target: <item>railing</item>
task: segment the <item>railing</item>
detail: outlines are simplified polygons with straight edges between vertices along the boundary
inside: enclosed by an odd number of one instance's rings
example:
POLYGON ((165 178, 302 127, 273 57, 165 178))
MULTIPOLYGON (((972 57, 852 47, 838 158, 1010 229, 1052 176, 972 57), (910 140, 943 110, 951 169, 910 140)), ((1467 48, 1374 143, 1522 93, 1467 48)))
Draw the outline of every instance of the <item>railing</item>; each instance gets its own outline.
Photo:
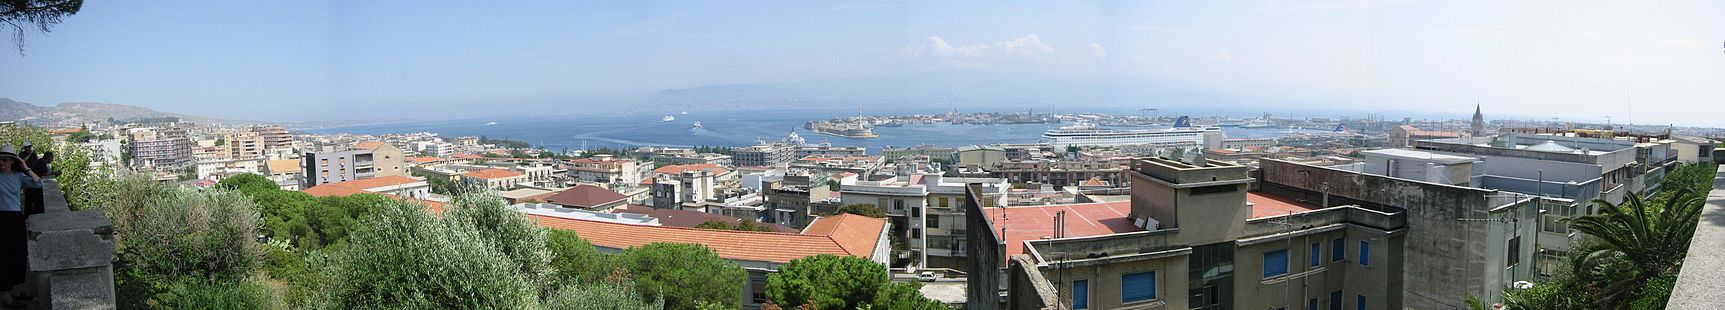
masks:
POLYGON ((26 289, 36 292, 31 309, 114 309, 116 304, 112 264, 115 252, 113 223, 98 210, 71 211, 58 182, 52 179, 43 179, 44 213, 30 215, 27 220, 30 281, 24 284, 26 289))
POLYGON ((1725 300, 1719 293, 1719 287, 1725 287, 1725 165, 1716 174, 1712 190, 1707 199, 1677 281, 1668 302, 1667 309, 1725 309, 1725 300))

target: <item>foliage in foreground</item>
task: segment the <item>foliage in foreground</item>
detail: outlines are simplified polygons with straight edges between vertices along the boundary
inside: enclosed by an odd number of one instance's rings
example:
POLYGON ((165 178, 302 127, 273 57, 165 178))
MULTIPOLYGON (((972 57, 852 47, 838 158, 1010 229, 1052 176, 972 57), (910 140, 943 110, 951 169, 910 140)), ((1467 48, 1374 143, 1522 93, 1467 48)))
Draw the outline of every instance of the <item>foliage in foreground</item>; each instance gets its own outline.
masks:
POLYGON ((819 309, 947 309, 945 305, 925 297, 918 291, 919 283, 893 283, 885 267, 863 258, 823 254, 794 260, 781 267, 779 272, 769 275, 766 292, 768 300, 777 305, 810 305, 819 309))
POLYGON ((329 282, 322 298, 324 307, 335 309, 418 309, 441 308, 479 309, 527 309, 537 305, 537 289, 530 280, 518 274, 517 264, 472 226, 435 217, 418 204, 392 201, 384 204, 349 237, 350 246, 331 257, 329 282))
POLYGON ((225 190, 197 191, 169 187, 139 175, 126 175, 119 181, 115 202, 104 205, 103 212, 114 221, 116 232, 116 256, 115 269, 117 296, 121 308, 136 309, 238 308, 261 308, 275 301, 257 278, 263 251, 253 238, 257 234, 258 218, 255 204, 241 194, 225 190))

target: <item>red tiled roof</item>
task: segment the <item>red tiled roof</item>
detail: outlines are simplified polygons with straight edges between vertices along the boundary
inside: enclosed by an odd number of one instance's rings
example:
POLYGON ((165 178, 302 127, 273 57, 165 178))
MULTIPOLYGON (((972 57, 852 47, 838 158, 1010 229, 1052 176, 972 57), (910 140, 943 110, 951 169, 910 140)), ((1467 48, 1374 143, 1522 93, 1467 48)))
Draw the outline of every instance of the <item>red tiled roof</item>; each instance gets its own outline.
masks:
POLYGON ((464 173, 464 175, 483 179, 497 179, 521 176, 525 174, 518 172, 493 168, 492 169, 488 169, 464 173))
POLYGON ((410 162, 417 163, 428 163, 442 161, 442 158, 429 156, 425 156, 423 157, 413 157, 409 159, 410 162))
POLYGON ((880 228, 884 227, 884 219, 875 218, 852 214, 840 214, 817 219, 802 231, 805 235, 824 236, 829 237, 847 252, 857 256, 867 256, 872 254, 880 238, 880 228), (862 229, 871 227, 876 229, 862 229))
POLYGON ((460 159, 480 159, 484 157, 476 154, 457 154, 459 155, 454 155, 453 158, 460 159))
POLYGON ((581 208, 593 208, 599 206, 610 204, 627 199, 627 196, 616 192, 596 186, 583 184, 561 191, 546 198, 546 202, 570 207, 581 208))
POLYGON ((1279 216, 1319 209, 1318 206, 1305 203, 1283 196, 1254 191, 1247 193, 1247 201, 1253 205, 1251 218, 1257 218, 1279 216))
POLYGON ((728 172, 728 170, 716 164, 705 163, 701 164, 671 165, 657 168, 653 170, 654 173, 665 174, 678 174, 692 170, 705 170, 713 174, 722 174, 728 172))
POLYGON ((315 197, 338 196, 347 196, 357 194, 375 194, 394 199, 424 204, 432 213, 442 214, 445 208, 445 204, 438 202, 425 200, 404 198, 394 195, 388 194, 367 192, 362 190, 344 186, 331 186, 340 183, 332 183, 315 186, 300 191, 315 197))
POLYGON ((1000 234, 1003 227, 1008 256, 1025 253, 1023 242, 1053 236, 1053 215, 1059 211, 1067 211, 1066 229, 1065 233, 1067 238, 1113 234, 1145 230, 1134 225, 1128 216, 1131 212, 1130 201, 1113 202, 1025 207, 985 208, 984 212, 994 224, 995 233, 1000 234))
MULTIPOLYGON (((742 221, 739 218, 696 211, 653 208, 649 206, 633 205, 628 205, 612 211, 616 213, 624 213, 645 214, 658 219, 663 226, 684 227, 693 228, 708 221, 720 221, 734 226, 742 221)), ((755 225, 769 227, 773 232, 798 233, 796 229, 786 226, 773 223, 757 223, 755 225)))
POLYGON ((696 244, 706 246, 720 256, 727 259, 779 263, 787 263, 792 260, 809 256, 824 254, 857 256, 866 258, 872 256, 875 245, 886 241, 878 237, 885 226, 884 220, 871 218, 855 219, 843 217, 831 217, 817 220, 815 225, 835 225, 837 230, 844 231, 844 237, 835 234, 823 235, 702 229, 678 227, 634 225, 562 218, 528 214, 529 218, 542 227, 572 231, 597 246, 615 249, 624 249, 660 242, 696 244), (849 236, 873 233, 875 240, 863 240, 849 236), (836 220, 837 224, 819 224, 828 220, 836 220), (854 253, 850 249, 865 249, 854 253), (862 245, 865 241, 873 244, 862 245))

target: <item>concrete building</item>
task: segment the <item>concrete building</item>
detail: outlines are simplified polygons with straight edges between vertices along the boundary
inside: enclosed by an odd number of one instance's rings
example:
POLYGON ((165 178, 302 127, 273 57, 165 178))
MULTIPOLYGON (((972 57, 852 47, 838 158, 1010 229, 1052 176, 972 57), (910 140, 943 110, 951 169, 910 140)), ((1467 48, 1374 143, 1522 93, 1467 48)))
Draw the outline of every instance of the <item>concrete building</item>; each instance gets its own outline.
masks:
POLYGON ((980 183, 989 195, 987 202, 991 205, 1010 189, 1010 184, 999 178, 964 178, 944 177, 939 174, 925 173, 874 181, 857 181, 852 184, 841 184, 840 204, 848 206, 862 204, 874 205, 885 211, 895 227, 894 234, 903 238, 909 249, 908 257, 915 266, 925 268, 948 268, 960 270, 969 269, 963 250, 966 213, 962 207, 965 195, 965 184, 980 183))
POLYGON ((950 147, 939 147, 931 145, 922 145, 906 148, 885 147, 880 154, 888 161, 897 161, 904 157, 921 155, 936 159, 946 159, 951 157, 955 149, 950 147))
POLYGON ((356 143, 353 148, 357 150, 364 150, 373 153, 373 162, 377 176, 409 176, 410 172, 407 167, 406 160, 401 150, 387 143, 373 141, 356 143))
POLYGON ((544 200, 548 203, 570 208, 600 211, 609 211, 626 205, 628 197, 620 193, 596 186, 590 185, 580 185, 563 190, 551 195, 544 200))
POLYGON ((971 221, 988 228, 970 231, 972 253, 989 253, 972 258, 976 266, 1006 267, 1000 272, 971 272, 968 285, 970 300, 1004 300, 1001 304, 971 304, 971 309, 1343 309, 1403 309, 1403 244, 1408 233, 1405 214, 1395 210, 1347 205, 1326 208, 1267 193, 1252 192, 1253 182, 1246 166, 1217 161, 1191 163, 1155 158, 1137 159, 1130 170, 1132 189, 1129 201, 1034 207, 980 208, 977 194, 971 195, 967 208, 986 215, 971 221), (1005 289, 1005 298, 991 298, 998 289, 1005 289))
POLYGON ((1713 162, 1713 149, 1717 146, 1719 142, 1704 138, 1679 136, 1673 136, 1672 148, 1676 153, 1679 162, 1689 164, 1703 162, 1713 162))
POLYGON ((972 145, 956 148, 951 159, 956 166, 963 167, 980 168, 988 171, 1001 162, 1006 160, 1006 153, 1004 149, 993 146, 972 145))
POLYGON ((415 144, 415 149, 419 154, 438 157, 449 157, 457 153, 458 153, 458 146, 449 143, 438 141, 421 141, 416 143, 415 144))
POLYGON ((762 192, 765 199, 764 205, 766 210, 771 210, 768 217, 765 221, 798 228, 805 227, 817 216, 836 212, 841 205, 840 200, 833 195, 835 192, 829 182, 829 177, 818 175, 786 175, 781 179, 771 183, 762 192))
POLYGON ((480 170, 470 171, 463 173, 460 177, 463 183, 474 184, 488 188, 500 190, 510 190, 516 188, 517 184, 525 182, 527 177, 525 173, 503 169, 492 168, 480 170))
POLYGON ((866 147, 854 146, 833 146, 830 142, 812 145, 800 145, 795 148, 792 155, 793 158, 803 158, 812 156, 817 157, 853 157, 868 156, 866 147))
POLYGON ((239 159, 259 159, 264 158, 265 152, 265 145, 263 137, 256 132, 246 131, 238 131, 225 134, 223 138, 229 154, 234 158, 239 159))
POLYGON ((155 128, 135 128, 127 130, 129 145, 134 166, 167 169, 177 169, 192 164, 194 159, 192 155, 194 143, 187 135, 185 129, 174 127, 159 127, 155 128))
POLYGON ((1429 139, 1441 139, 1458 138, 1466 136, 1464 133, 1457 132, 1435 131, 1424 130, 1411 125, 1402 125, 1392 128, 1389 132, 1385 141, 1385 147, 1397 148, 1408 147, 1412 146, 1414 141, 1429 139))
MULTIPOLYGON (((1463 307, 1462 300, 1456 296, 1476 296, 1489 303, 1500 299, 1500 290, 1518 281, 1536 281, 1540 272, 1557 260, 1547 258, 1553 246, 1567 246, 1569 232, 1555 220, 1574 215, 1575 200, 1523 194, 1493 189, 1452 185, 1447 183, 1387 176, 1300 164, 1287 161, 1267 159, 1261 161, 1256 189, 1304 201, 1317 201, 1329 205, 1356 205, 1379 210, 1399 210, 1406 215, 1406 262, 1402 271, 1408 286, 1404 287, 1407 307, 1415 309, 1447 309, 1463 307)), ((1451 167, 1440 166, 1429 171, 1444 171, 1451 167)), ((1451 161, 1455 159, 1438 156, 1434 160, 1451 161)))
POLYGON ((639 162, 629 159, 620 159, 610 155, 596 155, 590 158, 576 159, 568 162, 568 176, 579 182, 587 182, 603 184, 638 184, 644 179, 644 175, 650 167, 643 167, 639 162))
POLYGON ((1277 146, 1278 142, 1276 138, 1233 138, 1223 140, 1220 148, 1242 150, 1249 147, 1258 147, 1265 148, 1277 146))
POLYGON ((346 150, 341 151, 307 152, 302 157, 302 173, 305 183, 303 187, 307 188, 323 184, 377 177, 374 156, 369 150, 346 150))
POLYGON ((716 198, 720 188, 719 181, 722 175, 731 175, 735 173, 721 167, 705 165, 682 165, 662 167, 655 170, 655 175, 648 185, 651 190, 652 207, 666 209, 683 209, 683 205, 687 203, 701 203, 716 198))
POLYGON ((1053 159, 1036 159, 1030 160, 1004 161, 999 163, 998 167, 992 174, 1013 183, 1028 183, 1049 184, 1061 189, 1067 186, 1073 186, 1082 181, 1094 178, 1113 184, 1124 184, 1124 173, 1126 169, 1122 167, 1123 163, 1114 160, 1096 159, 1069 160, 1053 159))
POLYGON ((249 128, 249 131, 257 134, 260 138, 263 147, 267 149, 291 149, 293 146, 293 140, 292 136, 289 132, 279 125, 257 125, 249 128))
POLYGON ((787 164, 794 159, 795 147, 788 145, 777 143, 761 143, 756 145, 734 149, 732 152, 732 159, 734 164, 738 166, 751 166, 774 167, 787 164))

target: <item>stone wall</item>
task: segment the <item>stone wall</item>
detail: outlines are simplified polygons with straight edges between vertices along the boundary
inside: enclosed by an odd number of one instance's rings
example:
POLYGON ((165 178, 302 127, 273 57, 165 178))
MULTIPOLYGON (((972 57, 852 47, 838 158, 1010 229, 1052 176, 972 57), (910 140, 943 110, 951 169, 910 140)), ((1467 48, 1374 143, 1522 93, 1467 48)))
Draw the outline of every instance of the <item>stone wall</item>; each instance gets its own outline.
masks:
POLYGON ((60 309, 115 309, 115 294, 112 264, 114 258, 113 227, 111 221, 98 210, 71 211, 57 181, 45 178, 44 187, 45 213, 31 215, 27 220, 30 271, 36 282, 24 284, 37 290, 37 308, 60 309))

